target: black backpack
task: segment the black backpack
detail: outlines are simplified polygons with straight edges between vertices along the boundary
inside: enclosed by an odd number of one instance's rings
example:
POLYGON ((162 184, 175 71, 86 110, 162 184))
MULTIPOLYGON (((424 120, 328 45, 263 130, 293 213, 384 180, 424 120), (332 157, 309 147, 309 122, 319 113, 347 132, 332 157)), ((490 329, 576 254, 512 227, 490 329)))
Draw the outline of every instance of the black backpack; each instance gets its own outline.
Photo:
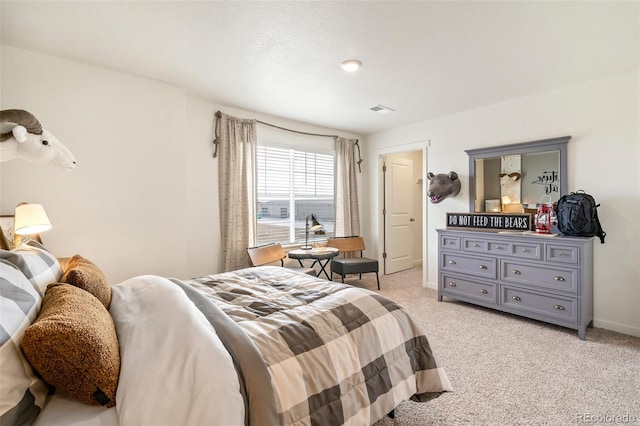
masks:
POLYGON ((606 234, 603 230, 599 221, 597 213, 597 207, 599 206, 591 195, 587 194, 584 191, 580 190, 576 192, 562 196, 558 201, 556 210, 557 214, 558 228, 561 233, 565 235, 572 236, 587 237, 598 236, 603 245, 606 234))

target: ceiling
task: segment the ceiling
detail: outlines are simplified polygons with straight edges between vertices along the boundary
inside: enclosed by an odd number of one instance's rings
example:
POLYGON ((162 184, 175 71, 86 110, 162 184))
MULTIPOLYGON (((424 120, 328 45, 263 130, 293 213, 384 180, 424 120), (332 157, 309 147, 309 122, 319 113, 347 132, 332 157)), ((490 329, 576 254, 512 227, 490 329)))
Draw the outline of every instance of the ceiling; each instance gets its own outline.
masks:
POLYGON ((185 88, 189 93, 219 104, 270 114, 362 135, 514 99, 639 68, 640 10, 638 1, 551 1, 547 2, 507 1, 414 1, 268 2, 170 1, 122 2, 74 1, 1 1, 1 43, 8 45, 159 80, 185 88), (341 70, 339 62, 354 57, 364 63, 361 70, 350 75, 341 70), (381 103, 396 112, 382 115, 369 109, 381 103))

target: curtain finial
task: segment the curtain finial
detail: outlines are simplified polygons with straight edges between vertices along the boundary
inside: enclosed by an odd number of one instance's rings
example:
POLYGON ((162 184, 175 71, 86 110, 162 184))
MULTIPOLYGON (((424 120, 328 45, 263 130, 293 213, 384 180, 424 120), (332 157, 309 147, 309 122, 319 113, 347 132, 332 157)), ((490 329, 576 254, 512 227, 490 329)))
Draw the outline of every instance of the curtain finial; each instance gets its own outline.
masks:
POLYGON ((359 172, 360 173, 362 173, 361 168, 361 164, 363 161, 362 157, 361 156, 359 144, 359 140, 357 138, 355 144, 355 145, 358 149, 358 156, 359 160, 357 161, 359 172))
POLYGON ((214 149, 213 158, 216 158, 218 153, 219 139, 219 123, 222 116, 222 115, 221 111, 217 111, 215 114, 216 120, 215 119, 214 134, 214 139, 212 143, 214 144, 214 149))

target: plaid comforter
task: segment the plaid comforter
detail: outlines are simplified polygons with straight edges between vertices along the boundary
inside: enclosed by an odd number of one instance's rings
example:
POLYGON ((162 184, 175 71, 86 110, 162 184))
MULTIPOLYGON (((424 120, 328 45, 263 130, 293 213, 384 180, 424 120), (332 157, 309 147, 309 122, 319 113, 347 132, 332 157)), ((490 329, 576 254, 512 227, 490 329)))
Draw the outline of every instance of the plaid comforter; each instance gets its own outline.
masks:
POLYGON ((452 388, 445 373, 436 363, 427 340, 404 309, 377 293, 340 283, 329 282, 281 267, 258 267, 178 282, 210 320, 233 356, 246 388, 247 424, 324 425, 361 425, 374 423, 391 411, 403 400, 427 401, 452 388))

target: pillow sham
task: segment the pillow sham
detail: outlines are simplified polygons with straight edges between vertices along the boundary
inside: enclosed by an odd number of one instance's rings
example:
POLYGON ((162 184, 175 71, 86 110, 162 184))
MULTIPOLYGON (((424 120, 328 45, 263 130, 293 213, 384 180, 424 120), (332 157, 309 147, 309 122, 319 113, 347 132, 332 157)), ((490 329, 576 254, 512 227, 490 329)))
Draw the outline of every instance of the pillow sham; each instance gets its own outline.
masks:
POLYGON ((61 278, 61 282, 71 284, 90 293, 98 299, 105 307, 108 310, 110 306, 111 298, 111 288, 104 274, 94 263, 79 255, 75 255, 70 259, 66 270, 61 278))
POLYGON ((20 343, 26 330, 36 317, 41 304, 41 297, 34 287, 17 267, 5 259, 0 259, 0 378, 2 382, 0 386, 0 424, 5 425, 15 424, 26 425, 32 424, 46 403, 48 390, 43 381, 38 378, 20 350, 20 343))
POLYGON ((27 359, 44 380, 58 390, 86 404, 114 407, 120 367, 119 345, 113 321, 109 313, 99 300, 86 291, 67 283, 57 283, 49 285, 43 301, 40 314, 35 322, 26 330, 21 345, 27 359))
POLYGON ((56 257, 36 241, 30 241, 22 244, 10 251, 0 250, 0 258, 4 258, 16 266, 27 278, 36 289, 42 297, 43 296, 49 283, 59 282, 62 275, 62 271, 56 257))

